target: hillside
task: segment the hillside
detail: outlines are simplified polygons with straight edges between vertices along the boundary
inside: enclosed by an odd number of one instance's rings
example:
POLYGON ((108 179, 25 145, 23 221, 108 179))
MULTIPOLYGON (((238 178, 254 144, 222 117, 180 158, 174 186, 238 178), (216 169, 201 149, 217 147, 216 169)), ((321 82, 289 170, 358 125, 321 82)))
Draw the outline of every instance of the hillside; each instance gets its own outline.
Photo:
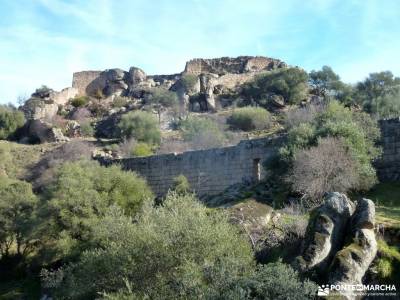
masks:
POLYGON ((57 92, 46 86, 39 87, 20 107, 0 106, 0 299, 35 299, 39 297, 59 299, 120 299, 271 299, 291 299, 290 294, 305 299, 314 299, 320 284, 398 284, 400 221, 399 208, 400 121, 400 79, 390 72, 372 73, 367 79, 354 85, 343 82, 329 66, 309 73, 275 58, 243 56, 235 58, 195 59, 188 61, 181 74, 149 75, 135 66, 128 70, 80 71, 73 74, 72 86, 57 92))

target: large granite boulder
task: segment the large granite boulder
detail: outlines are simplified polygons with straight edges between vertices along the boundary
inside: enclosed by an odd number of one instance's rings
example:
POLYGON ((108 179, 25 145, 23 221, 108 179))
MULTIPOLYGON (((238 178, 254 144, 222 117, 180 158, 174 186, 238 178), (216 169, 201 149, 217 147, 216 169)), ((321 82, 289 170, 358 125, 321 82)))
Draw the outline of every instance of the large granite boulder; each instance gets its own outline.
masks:
POLYGON ((104 89, 104 91, 107 96, 114 95, 121 95, 124 91, 128 89, 128 85, 125 81, 125 78, 127 74, 128 73, 120 69, 109 69, 104 72, 104 76, 106 77, 106 85, 104 89))
POLYGON ((207 104, 207 110, 210 111, 215 111, 216 109, 216 101, 214 95, 214 91, 215 81, 217 77, 216 75, 212 74, 201 74, 200 77, 200 93, 205 96, 204 97, 207 104))
POLYGON ((62 132, 61 129, 52 127, 52 125, 43 121, 39 120, 32 120, 26 123, 27 136, 31 142, 38 142, 42 143, 51 142, 65 142, 69 141, 69 138, 65 137, 62 132))
POLYGON ((147 76, 145 72, 141 69, 136 67, 131 67, 127 75, 127 82, 131 85, 136 85, 146 80, 147 76))
MULTIPOLYGON (((313 211, 308 226, 304 249, 301 255, 295 259, 294 266, 301 272, 316 271, 327 278, 330 285, 360 285, 365 274, 376 255, 377 251, 377 243, 374 232, 375 218, 375 207, 373 202, 368 199, 362 199, 354 203, 347 198, 344 194, 336 193, 331 193, 326 196, 324 203, 313 211)), ((354 293, 350 290, 342 290, 336 294, 342 299, 354 299, 354 293)))
POLYGON ((57 113, 58 109, 58 105, 51 99, 47 98, 47 99, 32 97, 24 103, 24 104, 20 109, 24 113, 26 120, 51 120, 57 113))
POLYGON ((346 195, 335 192, 327 194, 323 204, 314 210, 311 215, 307 230, 304 249, 302 255, 296 258, 296 264, 299 270, 303 272, 315 270, 319 272, 324 272, 329 265, 337 251, 343 246, 344 237, 343 233, 347 227, 354 210, 354 203, 349 200, 346 195))
MULTIPOLYGON (((363 276, 374 259, 377 252, 377 243, 374 232, 375 216, 375 207, 373 202, 368 199, 362 199, 357 202, 356 211, 352 217, 350 231, 348 234, 348 239, 349 239, 343 249, 337 252, 330 268, 329 277, 329 283, 337 285, 354 285, 361 284, 363 276)), ((348 296, 344 292, 343 296, 348 296)))

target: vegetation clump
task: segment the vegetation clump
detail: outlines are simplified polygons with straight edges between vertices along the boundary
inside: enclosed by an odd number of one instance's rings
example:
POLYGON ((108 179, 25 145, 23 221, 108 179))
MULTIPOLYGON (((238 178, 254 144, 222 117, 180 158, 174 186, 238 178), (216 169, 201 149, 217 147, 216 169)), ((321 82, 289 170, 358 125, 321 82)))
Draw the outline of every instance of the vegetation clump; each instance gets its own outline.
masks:
POLYGON ((227 123, 234 129, 239 129, 245 131, 258 130, 267 129, 271 124, 271 116, 269 112, 265 109, 260 107, 244 107, 235 109, 231 116, 227 119, 227 123))
POLYGON ((25 122, 25 118, 23 113, 14 108, 15 107, 4 105, 0 105, 0 140, 3 139, 7 139, 11 137, 15 132, 17 129, 23 126, 25 122))
POLYGON ((280 149, 280 156, 291 174, 289 178, 293 189, 315 199, 320 197, 326 192, 330 191, 334 188, 346 192, 350 190, 369 190, 377 181, 375 170, 372 165, 372 161, 380 155, 380 149, 375 145, 380 133, 377 124, 370 116, 365 113, 350 110, 338 102, 332 100, 318 112, 313 114, 312 118, 306 118, 304 122, 299 122, 288 129, 287 144, 280 149), (337 163, 331 170, 325 170, 334 156, 337 163), (328 176, 328 185, 323 184, 320 175, 328 176), (308 171, 299 176, 301 168, 306 166, 308 171), (337 139, 324 142, 323 139, 331 137, 337 139), (344 175, 349 176, 348 181, 339 178, 344 175), (330 147, 339 150, 335 155, 330 147), (308 182, 303 181, 308 177, 308 182))
POLYGON ((277 95, 283 97, 284 103, 281 104, 298 104, 307 99, 308 91, 308 76, 306 72, 298 68, 282 68, 258 76, 252 81, 244 85, 242 93, 247 100, 245 100, 245 104, 252 104, 251 102, 256 103, 263 107, 267 107, 271 105, 271 95, 277 95))
POLYGON ((183 137, 185 141, 190 142, 194 149, 201 149, 219 147, 223 145, 225 141, 225 136, 224 134, 216 122, 208 118, 197 117, 193 116, 190 116, 186 119, 181 121, 179 127, 182 133, 183 137))
POLYGON ((118 125, 121 131, 121 136, 126 139, 133 138, 137 141, 155 145, 159 144, 161 140, 161 134, 158 122, 154 115, 149 112, 141 111, 134 111, 123 115, 118 125))

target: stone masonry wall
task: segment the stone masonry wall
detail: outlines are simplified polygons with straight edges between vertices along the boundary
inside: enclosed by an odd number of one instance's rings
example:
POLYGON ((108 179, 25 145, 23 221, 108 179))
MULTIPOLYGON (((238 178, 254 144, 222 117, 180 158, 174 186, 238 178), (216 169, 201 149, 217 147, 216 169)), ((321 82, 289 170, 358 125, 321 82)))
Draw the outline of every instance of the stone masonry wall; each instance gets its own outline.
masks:
POLYGON ((180 154, 170 154, 137 158, 133 158, 114 160, 113 163, 121 163, 123 168, 135 171, 146 179, 155 193, 160 196, 165 195, 169 188, 173 185, 173 181, 176 176, 183 174, 188 180, 191 186, 199 196, 217 194, 234 184, 246 181, 257 180, 257 167, 261 178, 265 176, 265 171, 262 165, 264 161, 274 154, 279 144, 280 139, 263 138, 259 139, 241 141, 238 145, 224 148, 185 152, 180 154))
POLYGON ((101 88, 100 89, 104 88, 105 84, 105 79, 102 79, 101 75, 103 71, 80 71, 82 72, 77 72, 73 73, 72 87, 78 90, 78 96, 81 96, 91 94, 95 92, 97 88, 101 88))
POLYGON ((393 119, 381 120, 379 123, 381 130, 381 145, 383 149, 383 153, 382 156, 375 164, 380 181, 400 181, 400 118, 395 118, 393 119))

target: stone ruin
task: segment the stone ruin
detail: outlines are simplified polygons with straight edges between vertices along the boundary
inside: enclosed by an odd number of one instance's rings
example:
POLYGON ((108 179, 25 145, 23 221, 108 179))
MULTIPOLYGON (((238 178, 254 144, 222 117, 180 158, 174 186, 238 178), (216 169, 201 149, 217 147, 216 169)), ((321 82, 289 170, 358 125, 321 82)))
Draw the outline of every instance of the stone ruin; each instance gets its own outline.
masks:
POLYGON ((221 105, 219 102, 220 95, 236 88, 242 84, 252 79, 259 73, 287 67, 286 63, 279 60, 265 57, 240 56, 236 58, 231 58, 227 57, 212 59, 193 59, 186 63, 185 69, 182 73, 169 75, 148 75, 142 70, 135 67, 131 67, 128 72, 120 69, 111 69, 103 71, 84 71, 73 73, 72 87, 77 90, 77 96, 89 95, 92 96, 100 93, 107 97, 114 95, 118 95, 127 96, 135 98, 141 98, 147 89, 154 87, 162 87, 176 91, 180 97, 182 103, 184 103, 188 110, 199 111, 216 111, 221 105), (186 90, 182 85, 180 81, 183 75, 192 75, 197 77, 197 82, 191 90, 186 90), (189 97, 195 95, 199 95, 194 103, 189 103, 189 97))

